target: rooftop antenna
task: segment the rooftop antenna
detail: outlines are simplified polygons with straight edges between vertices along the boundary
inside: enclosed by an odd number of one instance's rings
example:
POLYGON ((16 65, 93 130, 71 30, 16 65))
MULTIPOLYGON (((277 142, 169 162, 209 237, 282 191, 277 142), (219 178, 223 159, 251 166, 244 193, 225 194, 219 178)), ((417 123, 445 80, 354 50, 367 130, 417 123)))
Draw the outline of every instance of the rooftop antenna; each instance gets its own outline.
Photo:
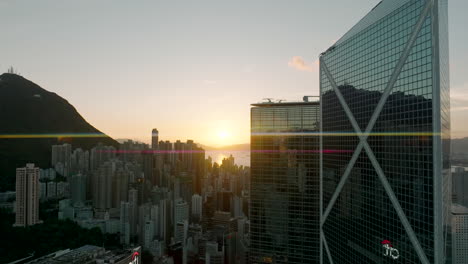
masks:
POLYGON ((272 103, 273 98, 264 98, 261 100, 268 100, 268 103, 272 103))
POLYGON ((19 72, 18 72, 11 66, 7 69, 7 73, 11 74, 20 75, 19 72))
POLYGON ((321 96, 309 96, 305 95, 307 96, 303 96, 303 101, 305 102, 309 102, 309 98, 318 98, 321 96))
POLYGON ((280 103, 286 101, 285 99, 281 99, 277 100, 277 103, 280 103))

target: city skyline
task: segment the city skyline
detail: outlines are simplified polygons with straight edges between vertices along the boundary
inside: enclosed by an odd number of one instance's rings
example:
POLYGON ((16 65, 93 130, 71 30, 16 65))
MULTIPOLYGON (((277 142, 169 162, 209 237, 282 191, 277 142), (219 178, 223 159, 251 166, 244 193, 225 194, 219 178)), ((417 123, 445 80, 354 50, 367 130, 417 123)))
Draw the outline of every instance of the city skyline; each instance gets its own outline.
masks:
MULTIPOLYGON (((334 0, 322 4, 320 10, 314 7, 315 3, 304 1, 290 3, 271 1, 217 3, 213 1, 191 3, 147 2, 136 5, 121 2, 79 3, 47 1, 41 4, 22 1, 0 1, 0 17, 5 47, 1 52, 0 70, 13 66, 25 77, 69 100, 88 122, 115 139, 128 138, 150 143, 149 131, 156 126, 159 130, 161 139, 173 141, 191 139, 204 145, 215 146, 249 143, 249 105, 267 97, 290 100, 300 100, 303 95, 318 95, 318 54, 329 47, 346 31, 377 4, 379 0, 364 0, 349 2, 334 0), (320 28, 322 21, 327 21, 326 31, 320 28), (328 17, 331 11, 336 15, 332 22, 328 17), (266 6, 269 12, 263 12, 266 6)), ((468 65, 468 55, 462 51, 466 39, 463 26, 466 22, 463 12, 468 6, 465 1, 451 1, 449 7, 449 29, 451 57, 452 137, 459 138, 468 136, 462 124, 467 123, 468 79, 463 72, 468 65)))

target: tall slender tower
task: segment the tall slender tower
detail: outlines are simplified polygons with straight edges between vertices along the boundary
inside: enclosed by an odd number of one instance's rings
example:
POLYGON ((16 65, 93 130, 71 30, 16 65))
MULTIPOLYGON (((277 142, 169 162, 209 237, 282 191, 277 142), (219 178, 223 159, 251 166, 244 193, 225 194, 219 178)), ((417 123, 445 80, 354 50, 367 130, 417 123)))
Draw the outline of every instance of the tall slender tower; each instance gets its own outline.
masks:
POLYGON ((447 0, 383 0, 331 47, 320 55, 321 123, 323 135, 321 143, 321 191, 322 195, 321 226, 322 263, 445 263, 450 257, 450 180, 450 108, 448 54, 447 0), (329 152, 338 148, 340 152, 329 152))
POLYGON ((39 216, 39 200, 40 196, 39 185, 39 179, 40 169, 32 163, 27 163, 25 168, 16 168, 16 220, 14 226, 22 226, 22 227, 34 225, 40 223, 39 216))
POLYGON ((151 144, 152 150, 157 150, 159 145, 159 133, 157 129, 155 127, 152 131, 152 140, 151 144))

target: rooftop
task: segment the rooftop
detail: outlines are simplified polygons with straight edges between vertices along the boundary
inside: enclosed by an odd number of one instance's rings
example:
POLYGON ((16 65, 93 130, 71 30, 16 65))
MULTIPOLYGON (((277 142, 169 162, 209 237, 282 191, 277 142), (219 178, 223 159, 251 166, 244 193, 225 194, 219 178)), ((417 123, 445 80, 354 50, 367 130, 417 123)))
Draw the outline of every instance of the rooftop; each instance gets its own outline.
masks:
POLYGON ((31 264, 37 264, 66 263, 83 263, 83 261, 91 256, 96 256, 99 252, 104 253, 104 248, 99 247, 92 245, 85 245, 77 249, 72 250, 68 249, 64 250, 60 250, 56 252, 50 254, 31 261, 26 263, 31 264))
POLYGON ((278 100, 274 101, 273 98, 266 98, 262 99, 267 101, 250 104, 253 106, 260 107, 285 106, 289 106, 308 105, 319 105, 319 96, 304 96, 302 101, 294 101, 278 100), (315 100, 311 101, 310 102, 309 98, 313 98, 315 100))
POLYGON ((452 206, 452 214, 459 215, 464 215, 468 214, 468 208, 464 206, 459 204, 453 203, 452 206))

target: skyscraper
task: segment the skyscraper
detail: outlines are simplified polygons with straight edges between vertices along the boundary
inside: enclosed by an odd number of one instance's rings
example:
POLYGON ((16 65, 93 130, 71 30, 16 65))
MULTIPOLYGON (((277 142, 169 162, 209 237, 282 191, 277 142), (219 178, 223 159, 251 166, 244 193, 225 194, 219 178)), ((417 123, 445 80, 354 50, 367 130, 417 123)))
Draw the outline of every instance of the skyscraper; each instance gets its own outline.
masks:
POLYGON ((464 206, 454 203, 451 210, 452 218, 452 264, 464 264, 468 263, 468 208, 464 206))
POLYGON ((322 237, 322 263, 444 263, 450 251, 448 239, 450 216, 450 117, 448 55, 447 0, 383 0, 331 47, 320 55, 321 124, 323 135, 321 145, 321 188, 322 194, 321 213, 322 237))
POLYGON ((129 212, 129 217, 130 235, 131 237, 137 234, 138 213, 138 191, 135 189, 130 189, 128 192, 129 212))
POLYGON ((121 202, 120 213, 120 243, 127 244, 125 245, 129 244, 130 240, 130 222, 131 206, 129 202, 125 202, 123 201, 121 202))
POLYGON ((144 231, 142 235, 143 235, 143 246, 145 249, 149 249, 153 240, 154 240, 154 222, 151 220, 147 220, 145 221, 144 222, 144 227, 143 225, 144 231))
POLYGON ((192 197, 191 210, 191 214, 194 220, 198 222, 199 221, 201 221, 202 213, 203 198, 202 196, 198 194, 194 194, 192 197))
POLYGON ((180 222, 188 221, 189 217, 189 208, 188 203, 183 200, 179 198, 174 201, 174 233, 176 233, 176 224, 180 222))
POLYGON ((171 224, 173 217, 171 216, 173 212, 172 213, 171 206, 171 200, 167 199, 161 199, 159 203, 159 216, 160 222, 159 220, 160 226, 159 230, 160 234, 159 237, 166 243, 170 242, 171 228, 171 224))
POLYGON ((466 171, 464 167, 452 167, 452 200, 455 204, 456 203, 465 207, 468 207, 468 171, 466 171))
POLYGON ((52 148, 52 164, 62 176, 68 176, 71 171, 71 156, 72 146, 69 144, 65 144, 61 145, 53 145, 52 148), (57 168, 61 168, 60 170, 57 168))
POLYGON ((114 173, 113 165, 112 162, 106 161, 100 168, 93 173, 92 185, 93 189, 93 203, 94 207, 100 210, 104 210, 108 209, 112 207, 112 180, 114 173))
POLYGON ((151 146, 152 150, 157 150, 159 146, 159 133, 157 129, 155 127, 152 131, 152 137, 151 146))
POLYGON ((39 179, 40 169, 32 163, 27 163, 25 168, 16 168, 16 213, 15 226, 21 226, 23 227, 37 224, 42 222, 39 219, 39 200, 40 196, 39 185, 39 179))
POLYGON ((196 193, 201 194, 202 192, 202 180, 205 175, 205 151, 204 149, 200 147, 195 145, 191 154, 192 156, 192 166, 191 168, 193 188, 193 193, 196 193))
POLYGON ((250 208, 251 232, 250 239, 251 263, 318 263, 320 250, 319 241, 319 128, 319 102, 304 102, 265 103, 253 104, 251 111, 251 200, 250 208))

